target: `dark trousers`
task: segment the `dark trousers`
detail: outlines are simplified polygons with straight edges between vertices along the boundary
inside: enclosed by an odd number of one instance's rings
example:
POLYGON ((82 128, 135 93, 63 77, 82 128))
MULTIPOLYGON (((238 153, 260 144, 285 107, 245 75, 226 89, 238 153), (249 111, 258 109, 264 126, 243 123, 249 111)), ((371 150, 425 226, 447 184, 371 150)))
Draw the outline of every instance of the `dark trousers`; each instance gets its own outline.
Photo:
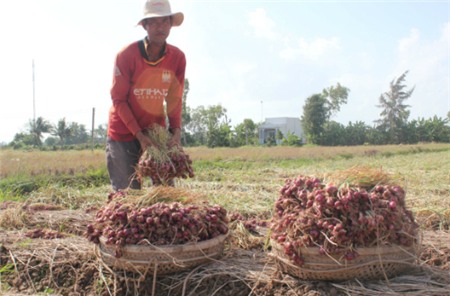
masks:
POLYGON ((141 153, 141 149, 138 139, 130 142, 122 142, 114 141, 108 138, 106 146, 106 153, 107 167, 109 174, 110 180, 113 190, 118 191, 128 188, 135 189, 141 189, 141 183, 138 178, 136 171, 136 169, 141 153))

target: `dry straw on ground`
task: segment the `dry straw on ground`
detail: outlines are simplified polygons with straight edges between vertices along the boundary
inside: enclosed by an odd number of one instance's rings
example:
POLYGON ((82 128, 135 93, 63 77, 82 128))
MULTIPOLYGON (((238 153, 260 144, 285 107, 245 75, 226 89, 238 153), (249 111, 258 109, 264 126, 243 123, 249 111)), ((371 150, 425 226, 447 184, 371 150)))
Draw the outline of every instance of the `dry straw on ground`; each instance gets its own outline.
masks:
POLYGON ((363 282, 356 280, 338 283, 314 281, 303 281, 279 272, 275 263, 262 251, 247 250, 236 248, 229 244, 224 257, 209 264, 203 265, 191 270, 161 277, 155 283, 151 274, 146 277, 107 268, 94 258, 92 244, 80 238, 74 237, 65 239, 45 240, 34 240, 26 247, 5 250, 1 255, 3 261, 6 257, 9 261, 10 273, 2 273, 2 283, 7 282, 21 293, 28 295, 36 294, 48 288, 58 294, 69 295, 150 295, 154 285, 155 295, 287 295, 417 295, 431 296, 447 295, 450 288, 450 274, 440 269, 418 265, 406 274, 385 281, 385 280, 363 282))
MULTIPOLYGON (((450 277, 448 261, 444 248, 447 244, 448 236, 447 232, 434 232, 423 240, 422 256, 418 264, 407 273, 388 280, 368 281, 360 281, 356 280, 336 283, 319 281, 304 281, 282 273, 278 270, 276 262, 266 254, 266 233, 255 234, 238 227, 233 227, 227 243, 224 255, 221 259, 189 270, 160 277, 155 281, 152 274, 143 276, 106 267, 95 257, 93 244, 78 236, 71 236, 61 239, 46 240, 42 239, 22 240, 25 232, 0 230, 0 237, 4 245, 0 252, 0 261, 3 265, 0 280, 4 290, 8 284, 13 294, 36 295, 43 291, 51 291, 56 294, 65 295, 153 295, 178 295, 280 295, 404 295, 445 296, 450 289, 450 277), (440 260, 446 265, 441 268, 432 267, 433 260, 440 260)), ((58 211, 51 211, 56 220, 58 211)), ((33 221, 36 215, 30 221, 30 225, 37 225, 33 221)), ((61 220, 66 215, 62 213, 61 220)))
POLYGON ((393 174, 386 171, 381 168, 376 168, 365 166, 355 166, 348 169, 342 170, 337 170, 333 172, 324 174, 324 180, 329 183, 333 183, 336 185, 340 185, 345 184, 352 187, 360 187, 368 189, 372 188, 377 185, 399 185, 399 179, 394 176, 393 174))
MULTIPOLYGON (((104 267, 95 257, 93 244, 81 236, 80 229, 92 220, 94 213, 88 214, 81 211, 39 211, 17 222, 12 222, 27 211, 20 207, 9 211, 5 210, 0 211, 1 226, 0 231, 0 291, 5 295, 36 295, 46 293, 64 295, 151 295, 153 286, 155 286, 155 295, 235 295, 306 295, 310 296, 329 295, 401 295, 448 296, 450 290, 449 235, 446 231, 438 235, 433 231, 433 236, 425 238, 422 242, 422 248, 417 265, 406 273, 388 280, 368 281, 355 280, 337 283, 317 281, 303 281, 279 272, 276 264, 267 254, 264 234, 260 236, 254 235, 239 226, 232 228, 225 253, 221 259, 194 269, 158 278, 156 283, 151 275, 145 277, 104 267), (20 229, 37 227, 43 223, 55 229, 66 227, 65 231, 74 234, 61 239, 46 240, 42 239, 29 239, 24 236, 25 230, 20 229), (68 222, 68 212, 72 213, 68 222)), ((152 196, 138 192, 129 192, 130 199, 147 203, 156 202, 152 196)), ((187 195, 185 202, 201 199, 205 188, 198 188, 198 195, 187 195)), ((372 169, 378 181, 385 170, 372 169)), ((243 193, 220 187, 221 190, 241 196, 243 193)), ((159 198, 171 200, 172 193, 167 197, 164 192, 160 192, 159 198)), ((272 197, 273 191, 268 191, 266 195, 272 197)), ((390 178, 382 182, 392 182, 390 178)), ((365 183, 373 185, 373 180, 365 183)), ((183 191, 176 194, 182 196, 183 191)))
POLYGON ((159 202, 165 203, 178 202, 185 204, 200 203, 208 200, 207 199, 206 196, 200 193, 195 193, 179 187, 163 186, 155 186, 145 190, 128 190, 124 195, 118 194, 112 198, 112 202, 132 204, 138 208, 150 206, 159 202))
POLYGON ((1 212, 0 219, 0 227, 6 229, 19 229, 25 226, 26 226, 29 221, 29 214, 26 210, 25 211, 21 205, 14 205, 16 206, 9 207, 1 212))

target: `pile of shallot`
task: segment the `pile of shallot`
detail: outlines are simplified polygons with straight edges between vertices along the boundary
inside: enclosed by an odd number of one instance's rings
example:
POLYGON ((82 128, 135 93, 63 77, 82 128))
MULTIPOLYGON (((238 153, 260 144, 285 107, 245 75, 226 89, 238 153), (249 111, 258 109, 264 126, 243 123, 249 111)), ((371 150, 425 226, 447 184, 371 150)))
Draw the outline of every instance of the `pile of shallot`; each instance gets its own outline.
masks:
POLYGON ((285 253, 296 265, 301 266, 304 262, 300 248, 305 247, 317 247, 319 252, 323 254, 342 254, 343 259, 352 260, 358 255, 357 249, 367 247, 397 245, 408 247, 415 243, 417 236, 418 226, 411 211, 405 207, 405 192, 401 186, 389 185, 377 185, 369 190, 361 188, 342 185, 338 187, 332 184, 326 184, 316 177, 299 176, 294 179, 287 179, 280 191, 280 195, 275 204, 271 227, 272 232, 271 237, 274 242, 282 245, 285 253))
POLYGON ((141 202, 127 202, 127 197, 125 196, 113 199, 96 213, 95 222, 87 226, 86 237, 90 241, 100 245, 100 238, 103 237, 105 244, 117 246, 115 257, 121 257, 120 247, 127 245, 176 245, 207 240, 228 233, 228 221, 226 209, 218 205, 210 205, 206 203, 185 205, 179 202, 158 202, 151 204, 145 204, 141 202))

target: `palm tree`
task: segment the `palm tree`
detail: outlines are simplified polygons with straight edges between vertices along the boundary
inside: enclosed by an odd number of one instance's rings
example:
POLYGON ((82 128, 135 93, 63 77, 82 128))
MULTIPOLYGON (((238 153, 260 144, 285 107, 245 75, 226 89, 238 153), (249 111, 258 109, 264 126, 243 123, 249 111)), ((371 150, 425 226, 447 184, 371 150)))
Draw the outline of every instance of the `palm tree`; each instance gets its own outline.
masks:
POLYGON ((399 137, 398 133, 402 125, 406 124, 410 113, 407 108, 411 106, 405 104, 405 102, 412 94, 414 90, 414 86, 411 90, 404 90, 406 86, 403 83, 408 72, 406 70, 399 78, 391 81, 389 91, 382 94, 379 99, 380 104, 376 106, 383 109, 380 114, 381 118, 376 121, 382 128, 388 132, 392 143, 396 143, 399 137))
POLYGON ((52 126, 48 121, 41 117, 38 117, 35 121, 31 120, 30 120, 29 124, 29 128, 30 134, 34 136, 33 144, 37 146, 42 146, 42 142, 41 139, 43 135, 41 134, 46 133, 48 133, 52 131, 52 126))
POLYGON ((54 131, 53 134, 54 136, 58 136, 60 140, 60 144, 61 146, 65 144, 66 143, 66 139, 70 137, 72 133, 72 130, 66 121, 66 120, 67 119, 63 118, 59 120, 57 124, 54 128, 53 131, 54 131))

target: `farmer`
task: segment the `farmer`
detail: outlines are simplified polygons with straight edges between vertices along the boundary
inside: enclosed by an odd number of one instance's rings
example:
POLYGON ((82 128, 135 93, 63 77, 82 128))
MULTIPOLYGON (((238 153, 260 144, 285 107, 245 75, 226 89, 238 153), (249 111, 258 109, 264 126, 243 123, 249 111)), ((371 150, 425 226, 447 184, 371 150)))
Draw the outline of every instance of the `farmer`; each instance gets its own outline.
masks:
POLYGON ((165 42, 173 26, 180 26, 185 16, 180 12, 172 13, 168 0, 149 0, 145 3, 143 18, 138 22, 138 26, 142 26, 147 33, 144 39, 132 43, 121 50, 116 56, 111 91, 112 106, 109 113, 106 151, 107 167, 113 189, 117 191, 128 188, 141 189, 141 181, 137 178, 135 170, 142 152, 149 146, 156 146, 142 131, 155 124, 166 127, 166 118, 171 136, 169 145, 181 145, 181 117, 186 61, 184 53, 176 47, 165 42))

